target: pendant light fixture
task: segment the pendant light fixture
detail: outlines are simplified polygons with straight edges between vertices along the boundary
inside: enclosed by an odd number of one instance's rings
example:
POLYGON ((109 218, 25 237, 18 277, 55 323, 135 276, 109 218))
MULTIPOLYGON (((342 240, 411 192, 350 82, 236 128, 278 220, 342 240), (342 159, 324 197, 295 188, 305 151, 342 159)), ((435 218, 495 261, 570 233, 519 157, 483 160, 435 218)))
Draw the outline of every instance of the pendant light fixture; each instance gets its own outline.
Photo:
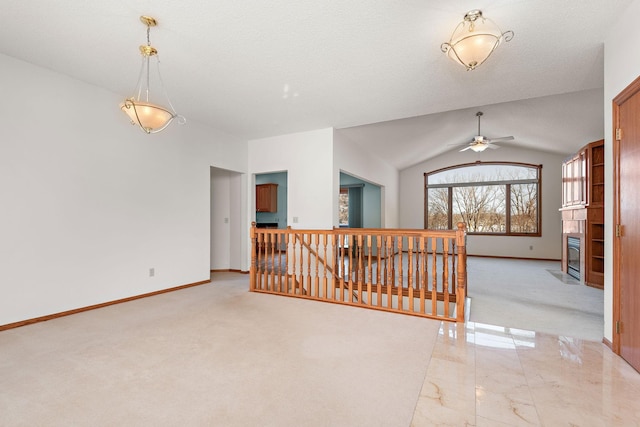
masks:
POLYGON ((156 26, 158 22, 151 16, 141 16, 140 20, 147 28, 147 45, 141 45, 139 49, 142 57, 140 72, 134 95, 124 100, 120 105, 121 110, 126 113, 133 125, 137 125, 143 131, 148 134, 159 132, 163 130, 175 119, 181 124, 187 123, 183 116, 177 114, 166 92, 160 73, 158 51, 150 44, 150 28, 156 26), (162 98, 167 106, 158 103, 162 98), (153 95, 151 89, 152 84, 155 89, 153 95))
POLYGON ((463 66, 469 71, 473 70, 486 61, 487 59, 500 44, 502 41, 509 42, 515 34, 510 30, 503 33, 497 25, 491 20, 483 16, 482 10, 473 10, 465 14, 463 21, 459 23, 453 32, 449 41, 442 44, 440 49, 450 58, 463 66))

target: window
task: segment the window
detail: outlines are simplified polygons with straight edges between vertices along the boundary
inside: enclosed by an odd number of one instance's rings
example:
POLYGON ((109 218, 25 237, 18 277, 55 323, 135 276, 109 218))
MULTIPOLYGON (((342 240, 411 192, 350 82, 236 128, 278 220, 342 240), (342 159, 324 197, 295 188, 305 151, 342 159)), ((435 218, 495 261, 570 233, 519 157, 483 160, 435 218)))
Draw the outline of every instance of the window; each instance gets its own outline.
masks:
POLYGON ((349 227, 349 193, 348 188, 341 186, 339 196, 339 227, 349 227))
POLYGON ((476 162, 478 163, 464 164, 425 173, 425 228, 434 229, 453 229, 458 222, 465 222, 468 233, 479 234, 520 235, 540 235, 540 173, 542 166, 520 163, 476 162))

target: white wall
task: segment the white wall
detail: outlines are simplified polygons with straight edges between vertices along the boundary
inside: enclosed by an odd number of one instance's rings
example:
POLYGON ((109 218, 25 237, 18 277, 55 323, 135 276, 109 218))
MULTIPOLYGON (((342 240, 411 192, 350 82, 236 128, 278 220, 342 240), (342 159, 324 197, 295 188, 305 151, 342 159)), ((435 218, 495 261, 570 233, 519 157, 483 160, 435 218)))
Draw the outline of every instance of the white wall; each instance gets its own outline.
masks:
POLYGON ((400 227, 398 218, 399 206, 398 188, 399 182, 398 171, 393 167, 368 153, 359 146, 350 141, 337 130, 334 135, 334 163, 333 170, 334 182, 333 191, 335 196, 333 200, 333 225, 339 226, 338 212, 338 199, 341 171, 365 181, 373 183, 381 187, 381 195, 383 208, 381 218, 383 228, 396 228, 400 227))
MULTIPOLYGON (((249 171, 251 175, 283 171, 287 171, 288 182, 287 209, 287 224, 296 229, 330 229, 333 225, 333 213, 330 201, 333 197, 333 178, 331 165, 333 161, 333 130, 329 128, 249 141, 249 171)), ((249 214, 255 220, 255 198, 254 180, 250 180, 248 190, 254 197, 251 202, 249 214)))
POLYGON ((561 216, 558 210, 561 206, 561 165, 565 156, 543 152, 510 147, 506 145, 497 150, 487 150, 481 153, 475 153, 470 150, 459 152, 457 148, 438 157, 406 169, 400 172, 400 198, 401 206, 400 223, 402 228, 424 228, 424 173, 450 166, 478 161, 509 161, 536 164, 542 164, 542 237, 467 236, 467 254, 512 257, 551 259, 562 259, 561 237, 562 233, 561 216))
POLYGON ((0 216, 0 325, 209 279, 210 264, 210 165, 246 173, 247 143, 193 121, 183 126, 173 124, 161 134, 147 135, 130 125, 118 106, 122 96, 0 54, 0 66, 4 81, 0 105, 0 195, 3 205, 0 216), (149 277, 149 268, 155 268, 155 277, 149 277))
POLYGON ((640 75, 640 56, 637 52, 640 41, 640 34, 637 30, 637 17, 640 12, 640 0, 635 0, 613 25, 610 33, 605 41, 605 62, 604 66, 605 78, 604 86, 605 130, 605 250, 604 317, 604 337, 611 342, 613 341, 612 331, 613 321, 613 233, 614 228, 613 205, 613 150, 612 101, 616 96, 640 75))

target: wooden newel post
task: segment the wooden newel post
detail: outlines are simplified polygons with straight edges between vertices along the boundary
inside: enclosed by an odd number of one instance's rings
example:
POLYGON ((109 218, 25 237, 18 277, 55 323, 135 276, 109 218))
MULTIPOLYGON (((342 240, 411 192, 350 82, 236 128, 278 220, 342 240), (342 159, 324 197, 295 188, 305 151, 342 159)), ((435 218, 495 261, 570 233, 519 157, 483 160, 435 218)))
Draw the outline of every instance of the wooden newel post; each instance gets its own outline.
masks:
POLYGON ((457 284, 456 307, 456 321, 464 323, 465 319, 465 311, 464 313, 465 306, 467 281, 466 260, 466 227, 464 222, 458 222, 457 225, 458 230, 456 232, 456 242, 458 257, 457 270, 457 284))
POLYGON ((250 291, 254 291, 256 287, 256 271, 257 267, 256 258, 257 247, 256 246, 256 235, 255 231, 256 227, 256 222, 252 220, 250 229, 251 251, 250 278, 250 291))

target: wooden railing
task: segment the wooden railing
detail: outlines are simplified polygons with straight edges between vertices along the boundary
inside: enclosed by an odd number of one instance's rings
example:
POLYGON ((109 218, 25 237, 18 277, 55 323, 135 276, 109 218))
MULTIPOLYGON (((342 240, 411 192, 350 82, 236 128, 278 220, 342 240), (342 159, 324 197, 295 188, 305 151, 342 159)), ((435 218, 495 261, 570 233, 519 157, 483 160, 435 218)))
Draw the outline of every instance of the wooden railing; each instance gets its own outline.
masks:
POLYGON ((254 222, 251 229, 252 255, 250 274, 250 291, 298 297, 446 320, 464 322, 466 287, 466 232, 463 223, 459 223, 457 230, 360 229, 306 230, 256 228, 254 222))

